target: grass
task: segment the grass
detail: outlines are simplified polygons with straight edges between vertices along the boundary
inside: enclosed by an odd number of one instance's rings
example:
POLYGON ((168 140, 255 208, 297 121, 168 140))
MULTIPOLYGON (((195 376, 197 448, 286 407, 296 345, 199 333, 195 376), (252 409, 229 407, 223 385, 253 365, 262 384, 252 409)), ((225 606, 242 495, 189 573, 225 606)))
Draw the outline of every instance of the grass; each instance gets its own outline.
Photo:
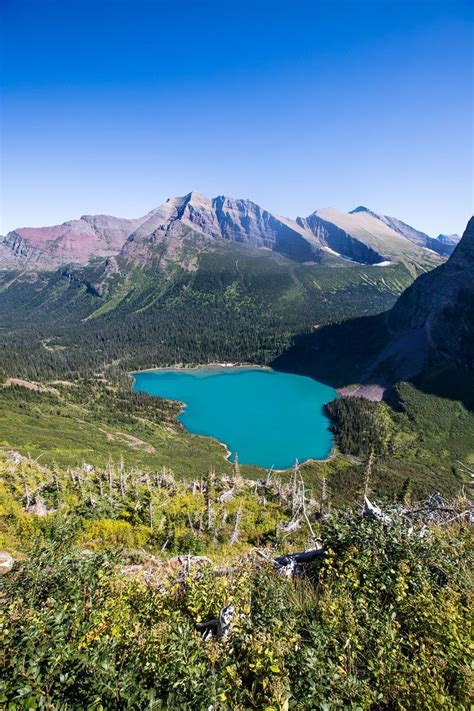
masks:
POLYGON ((45 465, 74 466, 85 462, 104 467, 109 459, 116 461, 122 459, 127 467, 140 467, 148 471, 157 470, 164 466, 170 468, 180 477, 203 476, 212 466, 224 471, 230 471, 231 466, 225 459, 223 447, 209 438, 189 435, 178 424, 168 417, 165 421, 157 422, 156 414, 151 412, 145 418, 141 415, 129 415, 117 399, 99 404, 88 398, 83 406, 76 402, 80 395, 75 393, 73 386, 56 386, 58 395, 28 391, 24 388, 1 388, 0 393, 0 418, 2 422, 0 446, 16 450, 22 454, 37 458, 45 465), (111 409, 107 411, 108 403, 111 409))

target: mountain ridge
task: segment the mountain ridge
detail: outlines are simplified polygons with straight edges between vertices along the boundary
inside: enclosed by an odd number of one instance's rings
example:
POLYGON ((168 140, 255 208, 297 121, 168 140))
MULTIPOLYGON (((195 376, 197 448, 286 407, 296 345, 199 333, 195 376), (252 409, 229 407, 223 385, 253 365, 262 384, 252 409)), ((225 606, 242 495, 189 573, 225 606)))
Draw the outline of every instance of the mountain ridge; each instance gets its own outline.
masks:
POLYGON ((443 256, 449 256, 458 242, 461 238, 458 234, 446 235, 440 234, 435 238, 431 237, 425 233, 414 228, 400 219, 377 213, 364 206, 360 206, 349 212, 350 214, 367 213, 379 220, 401 235, 419 246, 429 249, 443 256))
POLYGON ((341 323, 332 323, 312 333, 301 335, 287 351, 276 358, 271 367, 307 374, 339 389, 342 394, 377 399, 390 397, 392 385, 402 380, 409 380, 424 391, 461 401, 470 409, 474 409, 474 290, 472 277, 474 270, 474 216, 469 221, 460 241, 448 260, 429 272, 420 274, 398 297, 393 305, 383 313, 347 319, 341 323))
POLYGON ((236 199, 222 195, 210 198, 194 190, 184 196, 169 198, 161 205, 139 218, 130 219, 104 215, 85 215, 56 226, 34 228, 28 227, 18 228, 0 238, 0 269, 52 270, 68 264, 86 264, 94 258, 112 257, 121 254, 146 258, 147 243, 165 243, 167 239, 179 239, 176 224, 183 225, 204 236, 215 240, 223 239, 274 251, 297 262, 319 262, 325 253, 337 258, 367 264, 384 264, 392 260, 437 265, 439 257, 427 246, 432 239, 439 245, 438 254, 454 249, 455 236, 440 236, 440 240, 435 240, 394 218, 385 218, 361 206, 348 214, 329 208, 316 211, 306 218, 292 219, 276 215, 248 199, 236 199), (418 235, 418 241, 409 239, 403 231, 418 235))
POLYGON ((472 278, 474 271, 474 217, 471 217, 461 239, 447 262, 429 273, 421 275, 400 296, 386 318, 390 331, 397 337, 407 331, 420 332, 425 350, 437 352, 443 357, 460 364, 470 370, 474 370, 474 292, 472 278))

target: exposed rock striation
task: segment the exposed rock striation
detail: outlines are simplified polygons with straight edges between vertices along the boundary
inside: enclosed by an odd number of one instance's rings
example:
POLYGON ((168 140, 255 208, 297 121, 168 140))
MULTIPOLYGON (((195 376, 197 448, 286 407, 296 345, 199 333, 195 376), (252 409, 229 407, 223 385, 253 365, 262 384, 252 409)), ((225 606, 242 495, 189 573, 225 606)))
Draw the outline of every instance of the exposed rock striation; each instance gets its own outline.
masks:
POLYGON ((138 227, 145 218, 130 220, 103 215, 93 216, 86 215, 77 220, 70 221, 57 226, 37 228, 19 228, 0 238, 0 257, 2 261, 0 268, 53 269, 69 263, 84 264, 94 257, 107 257, 118 253, 129 235, 138 227))
MULTIPOLYGON (((366 208, 358 208, 350 213, 346 213, 330 208, 316 211, 306 218, 297 218, 297 222, 301 227, 311 230, 320 243, 328 247, 347 259, 368 264, 383 264, 387 262, 404 260, 417 264, 426 264, 430 259, 434 266, 440 262, 439 257, 427 249, 421 238, 416 242, 401 231, 366 208)), ((407 230, 422 235, 407 225, 407 230)), ((401 221, 395 221, 401 225, 401 221)))
POLYGON ((180 224, 211 239, 223 239, 274 251, 296 261, 302 262, 319 260, 324 249, 310 230, 305 229, 292 220, 276 216, 249 200, 237 200, 223 196, 211 199, 197 192, 192 192, 182 198, 169 198, 163 205, 150 213, 149 217, 129 238, 123 249, 124 253, 129 255, 144 249, 147 243, 163 242, 168 237, 176 237, 181 233, 177 228, 180 224))

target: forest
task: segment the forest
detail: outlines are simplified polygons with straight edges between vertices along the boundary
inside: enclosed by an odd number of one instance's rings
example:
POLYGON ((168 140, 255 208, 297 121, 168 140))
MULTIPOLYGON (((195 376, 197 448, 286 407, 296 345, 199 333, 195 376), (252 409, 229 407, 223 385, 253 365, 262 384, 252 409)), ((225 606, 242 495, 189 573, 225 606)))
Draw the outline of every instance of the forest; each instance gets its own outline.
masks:
POLYGON ((166 275, 152 265, 142 269, 128 263, 120 264, 118 274, 106 279, 103 264, 72 271, 67 269, 50 274, 41 272, 32 279, 5 272, 0 275, 0 363, 8 375, 38 379, 73 373, 92 373, 111 364, 120 365, 123 371, 177 363, 242 362, 269 364, 288 349, 298 334, 309 333, 326 324, 341 322, 349 318, 380 313, 392 306, 396 298, 416 275, 415 267, 397 264, 378 272, 359 266, 296 265, 288 260, 237 245, 223 245, 221 251, 200 254, 197 271, 187 272, 174 263, 166 275))

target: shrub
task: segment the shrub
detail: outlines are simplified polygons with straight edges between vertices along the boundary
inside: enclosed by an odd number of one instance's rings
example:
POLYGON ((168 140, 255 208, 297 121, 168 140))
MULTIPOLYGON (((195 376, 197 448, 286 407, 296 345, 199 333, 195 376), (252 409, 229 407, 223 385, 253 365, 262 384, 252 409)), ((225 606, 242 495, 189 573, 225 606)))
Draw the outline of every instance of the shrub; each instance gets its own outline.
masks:
POLYGON ((63 521, 51 522, 47 537, 40 537, 25 560, 1 580, 7 610, 1 626, 1 702, 10 708, 159 708, 272 709, 381 708, 400 709, 469 709, 469 647, 472 631, 472 587, 469 575, 472 551, 472 534, 468 526, 453 524, 439 528, 433 525, 422 537, 394 516, 391 526, 361 518, 359 513, 345 511, 322 522, 320 531, 327 553, 309 569, 306 578, 292 580, 279 576, 272 566, 247 559, 235 562, 228 571, 218 571, 208 563, 180 578, 163 572, 150 584, 123 575, 118 555, 109 549, 111 541, 128 544, 131 528, 118 521, 101 523, 93 535, 107 533, 108 550, 84 551, 77 546, 77 526, 63 521), (195 623, 212 619, 229 603, 235 607, 231 637, 205 641, 195 623))

